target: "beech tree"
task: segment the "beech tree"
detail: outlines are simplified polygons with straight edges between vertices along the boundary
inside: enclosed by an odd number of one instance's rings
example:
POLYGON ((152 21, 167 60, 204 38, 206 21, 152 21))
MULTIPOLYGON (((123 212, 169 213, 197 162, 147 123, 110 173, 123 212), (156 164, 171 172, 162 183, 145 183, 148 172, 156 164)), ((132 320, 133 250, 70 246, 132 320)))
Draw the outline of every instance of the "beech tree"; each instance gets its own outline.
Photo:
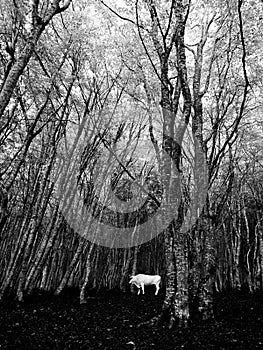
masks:
MULTIPOLYGON (((244 81, 244 88, 237 91, 233 98, 237 97, 240 102, 240 107, 224 141, 218 148, 217 143, 218 131, 222 109, 218 116, 217 123, 213 123, 213 134, 205 132, 206 116, 203 111, 203 102, 206 95, 211 93, 210 83, 214 76, 215 66, 221 39, 228 27, 224 25, 221 16, 225 8, 220 13, 214 3, 209 6, 204 2, 198 2, 193 7, 191 2, 186 4, 180 1, 173 1, 169 3, 157 3, 153 1, 146 1, 141 3, 136 2, 136 16, 138 33, 147 56, 159 81, 160 91, 159 95, 163 121, 163 135, 162 174, 166 184, 166 196, 181 188, 181 180, 178 173, 181 155, 181 149, 188 125, 190 125, 194 142, 194 169, 193 180, 196 187, 196 192, 191 194, 191 200, 196 202, 199 213, 189 235, 182 231, 182 226, 188 206, 185 198, 179 197, 174 204, 174 208, 177 212, 177 218, 166 231, 165 245, 167 274, 166 283, 166 295, 161 318, 168 318, 171 327, 176 320, 180 323, 186 323, 190 316, 198 315, 203 319, 213 318, 213 290, 215 274, 215 254, 213 221, 210 219, 209 197, 206 191, 206 186, 211 181, 219 166, 221 158, 224 154, 228 144, 232 144, 235 140, 235 135, 244 112, 248 89, 248 80, 246 66, 246 49, 244 39, 242 16, 241 10, 242 2, 233 3, 228 17, 230 26, 234 18, 239 19, 239 27, 235 26, 235 31, 240 33, 240 43, 243 54, 234 58, 235 63, 242 68, 243 74, 239 78, 244 81), (198 36, 194 44, 185 43, 191 36, 189 29, 189 24, 195 25, 194 15, 198 12, 203 21, 196 32, 198 36), (140 17, 140 11, 144 14, 143 3, 148 10, 149 15, 147 19, 140 17), (149 47, 147 36, 151 38, 154 49, 154 53, 149 47), (193 56, 193 62, 189 61, 189 51, 193 56), (210 55, 206 56, 209 49, 210 55)), ((234 63, 230 57, 226 62, 226 66, 234 63)), ((228 31, 230 43, 233 39, 232 32, 228 31)), ((224 80, 229 75, 226 68, 224 80)), ((151 136, 154 142, 153 130, 150 130, 151 136)), ((230 3, 226 2, 225 7, 229 8, 230 3)))

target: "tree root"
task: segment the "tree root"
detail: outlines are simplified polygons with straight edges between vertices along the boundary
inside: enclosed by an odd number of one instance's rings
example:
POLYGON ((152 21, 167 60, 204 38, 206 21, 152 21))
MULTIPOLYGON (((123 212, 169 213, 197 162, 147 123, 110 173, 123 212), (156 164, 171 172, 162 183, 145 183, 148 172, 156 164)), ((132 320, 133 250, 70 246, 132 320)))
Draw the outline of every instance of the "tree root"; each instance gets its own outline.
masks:
POLYGON ((182 328, 187 328, 189 324, 189 319, 184 318, 180 319, 175 317, 172 315, 168 315, 167 316, 165 312, 162 312, 161 314, 152 318, 148 321, 142 322, 137 325, 137 329, 144 326, 149 327, 156 327, 154 328, 162 327, 166 328, 171 329, 175 327, 182 328))

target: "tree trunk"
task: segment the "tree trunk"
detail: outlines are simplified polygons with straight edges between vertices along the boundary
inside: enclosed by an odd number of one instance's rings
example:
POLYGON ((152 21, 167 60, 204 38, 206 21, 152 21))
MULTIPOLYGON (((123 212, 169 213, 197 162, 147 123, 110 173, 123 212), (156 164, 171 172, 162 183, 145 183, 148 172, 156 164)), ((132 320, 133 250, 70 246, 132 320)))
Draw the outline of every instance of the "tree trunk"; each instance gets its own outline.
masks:
POLYGON ((84 243, 87 242, 83 239, 80 239, 80 241, 78 247, 72 260, 69 267, 68 268, 61 281, 55 292, 55 295, 59 295, 65 287, 70 277, 72 272, 79 260, 80 255, 82 252, 84 247, 84 243))
POLYGON ((20 77, 28 63, 34 51, 38 41, 41 35, 45 28, 55 15, 62 12, 66 10, 70 4, 71 1, 67 1, 65 5, 62 7, 59 6, 60 0, 54 0, 47 10, 44 18, 41 18, 40 14, 38 11, 38 1, 35 0, 30 3, 29 14, 26 15, 30 17, 29 29, 26 32, 27 40, 25 45, 21 52, 15 60, 13 65, 10 69, 3 85, 0 92, 0 118, 1 118, 13 94, 15 88, 20 77))
POLYGON ((203 242, 202 247, 203 253, 201 265, 201 272, 199 288, 198 293, 198 303, 199 301, 198 309, 201 320, 207 320, 214 317, 213 308, 213 296, 215 277, 216 268, 215 267, 215 249, 214 245, 215 241, 214 239, 213 228, 209 221, 205 218, 201 218, 201 229, 203 232, 203 242))
POLYGON ((90 262, 91 255, 93 251, 95 244, 93 243, 91 243, 89 250, 87 254, 86 262, 85 267, 84 280, 81 287, 80 292, 80 304, 84 304, 86 303, 85 294, 85 290, 88 283, 89 278, 91 269, 91 260, 90 262))

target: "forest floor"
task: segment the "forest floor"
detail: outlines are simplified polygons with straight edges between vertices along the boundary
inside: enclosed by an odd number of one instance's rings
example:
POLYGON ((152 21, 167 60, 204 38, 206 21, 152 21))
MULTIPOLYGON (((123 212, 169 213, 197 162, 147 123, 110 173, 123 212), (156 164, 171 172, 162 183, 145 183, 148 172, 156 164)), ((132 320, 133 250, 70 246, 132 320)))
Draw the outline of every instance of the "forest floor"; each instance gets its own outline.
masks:
POLYGON ((9 300, 1 301, 0 306, 0 349, 95 349, 128 349, 133 350, 134 346, 126 343, 132 342, 136 345, 136 350, 143 349, 147 350, 154 349, 164 350, 169 349, 263 349, 263 294, 230 293, 217 295, 215 302, 215 320, 207 322, 193 324, 187 328, 169 330, 163 327, 155 328, 145 325, 138 327, 140 323, 149 320, 160 313, 164 295, 154 296, 154 290, 148 288, 145 295, 114 293, 108 293, 91 294, 86 304, 79 305, 78 294, 71 291, 57 297, 46 294, 39 294, 27 298, 23 304, 9 300))

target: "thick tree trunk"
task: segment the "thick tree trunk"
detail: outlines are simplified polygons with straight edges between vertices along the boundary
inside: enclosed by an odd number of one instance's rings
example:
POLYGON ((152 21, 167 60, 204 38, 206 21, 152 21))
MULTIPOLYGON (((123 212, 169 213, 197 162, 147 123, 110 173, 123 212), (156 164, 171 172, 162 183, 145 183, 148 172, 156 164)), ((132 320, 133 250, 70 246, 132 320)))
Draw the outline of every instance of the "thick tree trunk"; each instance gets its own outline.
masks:
POLYGON ((176 262, 174 252, 174 232, 172 232, 172 228, 167 228, 165 233, 166 237, 165 238, 165 245, 166 267, 166 292, 164 301, 162 309, 161 320, 168 322, 170 327, 172 327, 175 321, 175 309, 176 301, 175 303, 176 293, 176 262))
POLYGON ((177 320, 179 324, 185 324, 189 317, 188 292, 188 261, 187 252, 184 235, 180 230, 184 217, 176 217, 181 214, 178 209, 182 202, 180 170, 182 141, 189 121, 191 110, 191 95, 188 82, 184 40, 187 11, 182 1, 173 2, 171 9, 171 17, 176 24, 168 23, 166 36, 160 41, 163 34, 158 25, 159 21, 158 12, 153 1, 146 0, 152 23, 152 29, 151 33, 154 46, 159 57, 160 65, 160 73, 159 78, 161 82, 160 86, 163 123, 163 149, 161 163, 161 169, 164 188, 164 195, 163 200, 168 210, 172 210, 175 218, 173 223, 166 229, 165 236, 165 250, 167 275, 166 286, 166 293, 161 318, 167 321, 171 328, 177 320), (169 78, 169 63, 171 51, 174 45, 176 50, 177 81, 174 85, 169 78), (178 115, 178 110, 181 92, 183 96, 183 110, 182 115, 178 115))
POLYGON ((215 241, 213 233, 213 228, 210 224, 206 218, 201 218, 201 229, 203 232, 203 237, 202 248, 203 252, 201 264, 201 272, 199 288, 198 293, 198 310, 201 320, 207 320, 214 317, 213 308, 213 298, 214 290, 215 274, 216 270, 215 265, 215 246, 214 248, 215 241))

